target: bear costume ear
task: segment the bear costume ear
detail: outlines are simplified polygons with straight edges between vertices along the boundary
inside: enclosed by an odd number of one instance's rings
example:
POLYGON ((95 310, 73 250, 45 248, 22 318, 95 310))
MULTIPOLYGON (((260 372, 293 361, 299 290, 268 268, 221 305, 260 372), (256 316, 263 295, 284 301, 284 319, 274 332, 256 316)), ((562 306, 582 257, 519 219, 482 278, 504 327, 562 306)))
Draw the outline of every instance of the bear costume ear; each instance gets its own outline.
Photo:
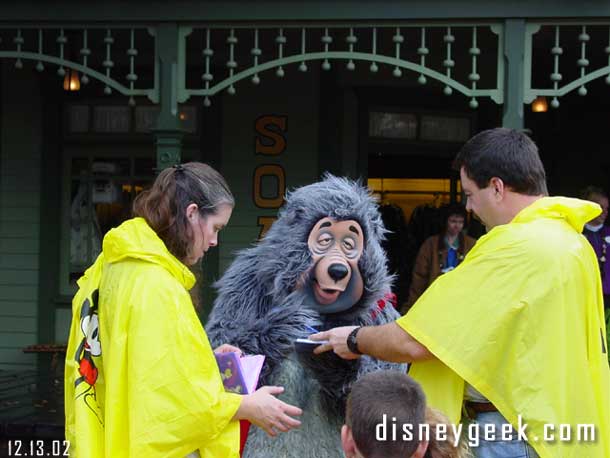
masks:
POLYGON ((297 224, 302 222, 304 219, 305 214, 305 210, 300 207, 296 207, 289 210, 288 210, 285 216, 289 219, 288 220, 289 225, 297 224))
POLYGON ((384 240, 385 240, 385 235, 388 231, 384 228, 383 222, 380 216, 379 216, 372 219, 371 223, 376 239, 380 242, 384 240))

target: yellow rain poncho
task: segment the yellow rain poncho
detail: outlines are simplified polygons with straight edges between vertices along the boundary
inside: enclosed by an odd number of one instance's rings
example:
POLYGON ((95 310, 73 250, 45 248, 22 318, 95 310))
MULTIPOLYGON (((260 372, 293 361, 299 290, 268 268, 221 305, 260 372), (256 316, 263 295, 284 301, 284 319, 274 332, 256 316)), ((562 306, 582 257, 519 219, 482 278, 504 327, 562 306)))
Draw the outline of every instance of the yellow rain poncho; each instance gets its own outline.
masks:
POLYGON ((181 458, 198 449, 203 458, 231 458, 239 456, 239 422, 232 419, 242 401, 240 396, 225 392, 209 342, 192 304, 188 291, 196 283, 193 274, 169 252, 163 243, 142 218, 135 218, 108 232, 103 242, 103 252, 78 282, 80 288, 73 301, 73 316, 66 361, 65 382, 66 437, 71 443, 71 456, 79 458, 124 458, 181 458))
POLYGON ((574 199, 547 196, 524 209, 508 224, 495 227, 478 242, 459 267, 439 278, 422 296, 409 313, 396 322, 439 359, 413 364, 410 374, 421 383, 431 405, 445 412, 454 423, 459 421, 466 380, 493 403, 514 427, 518 427, 518 415, 522 416, 528 440, 542 458, 610 458, 610 378, 600 276, 596 257, 588 242, 580 233, 584 224, 600 213, 598 205, 574 199), (596 442, 577 441, 578 425, 595 424, 596 442), (571 442, 559 441, 561 424, 571 424, 571 442), (546 437, 554 436, 554 441, 544 441, 544 424, 549 424, 546 437))

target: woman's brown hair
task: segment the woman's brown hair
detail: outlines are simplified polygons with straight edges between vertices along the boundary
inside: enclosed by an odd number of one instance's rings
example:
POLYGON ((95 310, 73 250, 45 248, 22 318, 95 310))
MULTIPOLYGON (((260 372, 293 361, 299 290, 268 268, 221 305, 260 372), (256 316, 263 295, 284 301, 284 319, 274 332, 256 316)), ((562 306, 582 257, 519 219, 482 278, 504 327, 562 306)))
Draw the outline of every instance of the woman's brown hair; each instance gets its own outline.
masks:
POLYGON ((234 198, 225 180, 218 172, 208 165, 200 162, 190 162, 181 165, 177 165, 163 170, 158 176, 150 189, 139 194, 134 201, 133 208, 134 216, 142 217, 157 234, 165 244, 168 249, 177 259, 184 260, 187 256, 192 237, 190 227, 187 222, 186 209, 192 202, 197 205, 202 216, 217 213, 219 207, 223 205, 234 206, 234 198))

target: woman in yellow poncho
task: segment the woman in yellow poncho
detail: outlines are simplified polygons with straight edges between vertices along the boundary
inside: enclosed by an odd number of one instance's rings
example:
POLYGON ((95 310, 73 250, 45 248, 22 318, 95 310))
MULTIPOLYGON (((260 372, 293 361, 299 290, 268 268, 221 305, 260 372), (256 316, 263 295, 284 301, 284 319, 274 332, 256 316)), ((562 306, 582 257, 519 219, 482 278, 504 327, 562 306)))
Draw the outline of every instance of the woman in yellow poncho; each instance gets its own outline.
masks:
MULTIPOLYGON (((71 442, 70 454, 74 457, 97 457, 178 458, 199 455, 203 458, 233 458, 239 455, 239 419, 248 419, 272 435, 298 426, 299 422, 289 415, 300 415, 300 409, 284 403, 273 396, 282 392, 282 387, 264 387, 250 395, 242 396, 225 392, 211 347, 195 311, 188 291, 194 286, 195 278, 187 266, 197 263, 209 248, 217 245, 218 232, 228 223, 234 204, 233 196, 221 175, 209 166, 199 163, 189 163, 164 170, 157 178, 151 190, 140 194, 133 205, 136 217, 109 231, 104 239, 102 253, 78 282, 80 288, 73 301, 73 315, 65 371, 66 438, 71 442)), ((239 350, 225 344, 215 351, 239 350)))

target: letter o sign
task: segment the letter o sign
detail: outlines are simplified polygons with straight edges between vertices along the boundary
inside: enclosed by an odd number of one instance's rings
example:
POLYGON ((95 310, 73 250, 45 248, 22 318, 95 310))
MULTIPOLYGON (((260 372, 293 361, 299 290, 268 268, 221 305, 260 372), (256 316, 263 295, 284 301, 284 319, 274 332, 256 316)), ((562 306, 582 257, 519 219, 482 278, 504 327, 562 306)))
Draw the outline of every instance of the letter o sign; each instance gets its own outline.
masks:
POLYGON ((255 205, 260 208, 275 209, 279 208, 282 205, 286 189, 286 183, 285 172, 281 166, 273 164, 259 165, 255 170, 254 179, 254 190, 253 195, 255 205), (264 177, 274 177, 277 184, 275 195, 272 197, 265 197, 262 193, 262 182, 264 177))

